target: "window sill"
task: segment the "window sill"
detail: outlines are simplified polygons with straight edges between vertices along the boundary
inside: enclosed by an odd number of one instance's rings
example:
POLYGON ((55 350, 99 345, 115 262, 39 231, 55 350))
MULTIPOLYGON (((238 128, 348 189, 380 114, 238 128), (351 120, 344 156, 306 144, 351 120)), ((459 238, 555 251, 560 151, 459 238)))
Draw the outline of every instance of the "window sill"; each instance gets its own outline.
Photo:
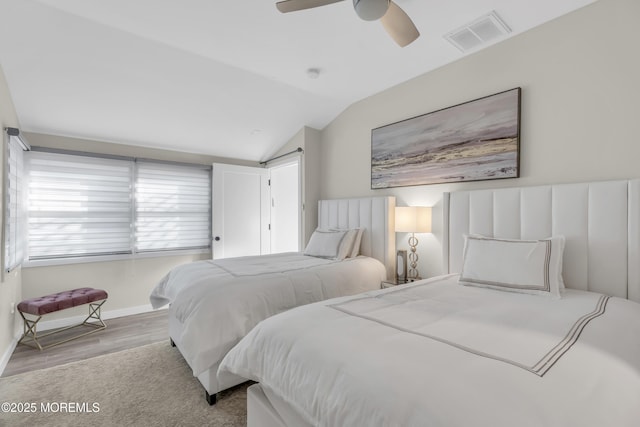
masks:
POLYGON ((77 264, 102 262, 121 261, 134 261, 139 259, 180 256, 204 254, 211 254, 211 249, 194 249, 190 250, 161 251, 155 252, 146 252, 134 254, 113 255, 93 256, 68 258, 50 259, 24 261, 21 268, 31 268, 49 266, 77 264))

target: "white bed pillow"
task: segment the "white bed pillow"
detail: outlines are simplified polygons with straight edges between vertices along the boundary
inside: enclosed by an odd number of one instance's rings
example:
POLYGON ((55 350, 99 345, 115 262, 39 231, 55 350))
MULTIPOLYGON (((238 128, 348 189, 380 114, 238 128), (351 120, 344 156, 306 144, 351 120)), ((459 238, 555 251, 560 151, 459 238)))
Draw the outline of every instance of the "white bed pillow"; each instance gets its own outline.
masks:
POLYGON ((361 242, 364 231, 364 228, 359 228, 358 227, 356 236, 349 257, 353 258, 357 257, 360 253, 361 242))
POLYGON ((564 288, 562 277, 562 261, 565 239, 561 236, 538 240, 524 240, 498 239, 475 235, 465 236, 465 242, 463 266, 459 281, 462 285, 478 286, 507 291, 549 296, 560 299, 560 290, 564 288))
POLYGON ((353 245, 355 240, 357 236, 357 229, 352 229, 348 230, 332 230, 335 231, 342 231, 345 233, 339 247, 338 252, 336 259, 340 260, 344 260, 346 258, 350 256, 353 245))
POLYGON ((361 241, 364 230, 363 228, 355 228, 353 229, 330 229, 330 231, 343 231, 346 233, 341 245, 339 252, 339 259, 351 258, 356 257, 360 254, 360 249, 361 241))
POLYGON ((339 257, 340 255, 340 247, 347 231, 331 230, 324 230, 316 229, 313 233, 304 251, 304 255, 312 256, 316 257, 334 259, 344 259, 339 257))

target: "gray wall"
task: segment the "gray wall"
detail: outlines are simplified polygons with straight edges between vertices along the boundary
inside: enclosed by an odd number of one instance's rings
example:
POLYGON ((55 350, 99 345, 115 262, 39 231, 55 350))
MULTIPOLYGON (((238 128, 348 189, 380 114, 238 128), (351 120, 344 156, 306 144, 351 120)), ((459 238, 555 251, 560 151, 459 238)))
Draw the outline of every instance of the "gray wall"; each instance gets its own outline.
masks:
MULTIPOLYGON (((584 8, 354 104, 322 131, 322 159, 321 198, 336 198, 375 195, 395 195, 399 206, 408 205, 434 206, 434 234, 419 235, 420 271, 423 277, 441 274, 441 201, 443 191, 477 188, 516 186, 640 177, 640 123, 638 119, 640 94, 640 60, 637 43, 640 38, 640 2, 636 0, 601 0, 584 8), (370 131, 374 128, 509 89, 522 86, 521 149, 521 178, 471 183, 409 187, 384 190, 370 190, 370 131)), ((398 248, 407 248, 406 235, 398 235, 398 248)))
MULTIPOLYGON (((4 268, 0 268, 1 273, 0 280, 0 371, 8 360, 12 342, 17 332, 21 330, 22 325, 14 308, 14 305, 21 300, 22 295, 21 280, 21 270, 19 267, 10 273, 4 273, 4 268)), ((5 127, 19 127, 18 121, 14 107, 4 74, 0 65, 0 127, 2 135, 0 139, 3 143, 0 150, 0 176, 4 177, 6 137, 5 127)), ((4 200, 4 184, 0 188, 0 200, 4 200)), ((1 250, 4 251, 4 244, 0 243, 1 250)), ((4 209, 2 209, 2 216, 4 219, 4 209)), ((3 234, 3 228, 0 232, 1 237, 3 234)), ((5 242, 1 238, 0 242, 5 242)), ((1 178, 0 182, 5 181, 1 178)))

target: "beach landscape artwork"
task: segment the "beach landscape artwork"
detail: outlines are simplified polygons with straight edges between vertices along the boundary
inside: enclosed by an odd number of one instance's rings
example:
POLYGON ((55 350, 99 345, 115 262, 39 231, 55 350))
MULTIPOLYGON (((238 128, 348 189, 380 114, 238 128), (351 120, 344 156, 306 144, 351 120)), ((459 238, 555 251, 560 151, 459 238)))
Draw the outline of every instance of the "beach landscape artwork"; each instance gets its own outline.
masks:
POLYGON ((520 106, 521 88, 517 88, 371 130, 371 189, 443 183, 511 178, 519 177, 519 160, 520 106))

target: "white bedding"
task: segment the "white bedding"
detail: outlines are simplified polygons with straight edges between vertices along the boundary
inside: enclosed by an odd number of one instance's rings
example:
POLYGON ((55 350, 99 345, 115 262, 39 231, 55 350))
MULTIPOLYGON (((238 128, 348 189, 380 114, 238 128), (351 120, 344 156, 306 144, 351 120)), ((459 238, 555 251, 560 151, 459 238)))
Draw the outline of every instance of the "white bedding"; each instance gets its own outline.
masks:
POLYGON ((457 276, 451 275, 357 296, 321 302, 289 311, 260 323, 223 359, 219 372, 230 372, 262 383, 283 399, 311 424, 323 426, 596 426, 640 426, 640 304, 587 292, 566 290, 559 299, 462 286, 457 283, 457 276))
POLYGON ((270 255, 195 262, 174 268, 153 290, 149 300, 156 309, 170 302, 169 314, 176 321, 181 323, 180 336, 173 337, 196 377, 219 362, 226 353, 261 320, 297 306, 339 296, 350 295, 379 288, 381 282, 386 276, 385 266, 376 259, 365 257, 349 258, 341 262, 306 256, 296 252, 270 255))

